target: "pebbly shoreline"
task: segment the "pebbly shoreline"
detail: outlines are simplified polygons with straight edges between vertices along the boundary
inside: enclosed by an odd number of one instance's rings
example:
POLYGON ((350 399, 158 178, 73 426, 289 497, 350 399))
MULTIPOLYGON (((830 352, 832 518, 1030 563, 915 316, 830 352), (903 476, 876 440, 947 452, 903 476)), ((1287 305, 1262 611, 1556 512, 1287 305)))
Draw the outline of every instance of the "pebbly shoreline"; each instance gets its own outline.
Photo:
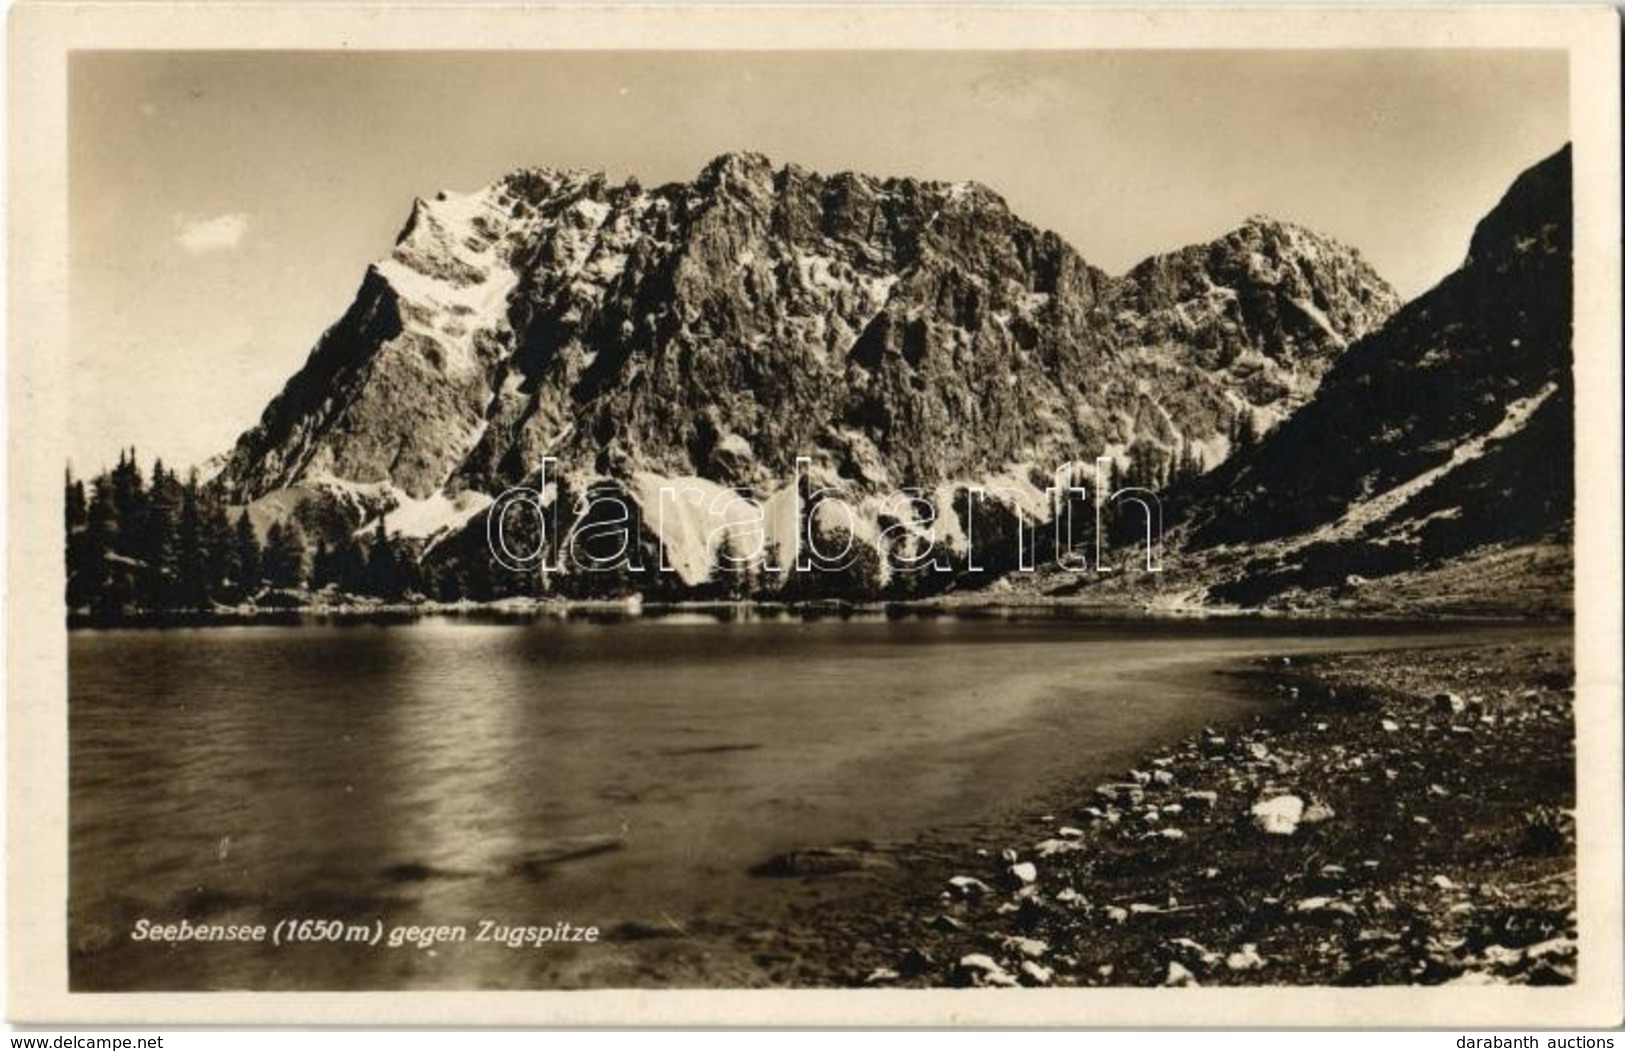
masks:
POLYGON ((1573 676, 1571 647, 1546 644, 1445 647, 1271 660, 1245 674, 1285 703, 1247 725, 1199 734, 1155 753, 1109 782, 1079 786, 1060 803, 985 832, 979 842, 927 842, 883 849, 854 843, 772 861, 763 873, 842 883, 823 900, 796 908, 772 946, 755 946, 770 983, 823 986, 1170 986, 1225 985, 1566 984, 1576 975, 1573 676))

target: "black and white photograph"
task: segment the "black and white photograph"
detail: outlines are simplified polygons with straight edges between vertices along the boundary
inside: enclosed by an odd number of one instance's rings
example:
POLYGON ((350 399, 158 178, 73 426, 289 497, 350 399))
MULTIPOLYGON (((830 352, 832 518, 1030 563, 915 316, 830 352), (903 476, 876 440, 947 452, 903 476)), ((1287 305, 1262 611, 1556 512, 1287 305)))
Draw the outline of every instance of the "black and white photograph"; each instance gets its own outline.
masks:
POLYGON ((53 913, 10 916, 61 963, 60 1002, 136 1003, 99 994, 641 992, 939 994, 979 1005, 1043 1001, 1049 1019, 1091 1024, 1058 990, 1119 997, 1148 1026, 1202 989, 1296 992, 1401 991, 1434 1012, 1490 994, 1535 1022, 1588 1017, 1572 996, 1620 973, 1618 877, 1619 672, 1584 596, 1618 599, 1618 282, 1592 328, 1598 235, 1617 268, 1617 203, 1582 205, 1619 141, 1576 133, 1597 100, 1576 93, 1578 44, 1466 44, 1446 26, 1383 46, 1283 46, 1262 33, 1220 46, 1099 46, 1071 28, 1049 45, 913 47, 906 38, 774 46, 561 46, 548 34, 487 46, 74 46, 62 56, 59 326, 12 329, 12 411, 51 421, 38 442, 11 425, 13 587, 40 585, 52 615, 10 624, 13 662, 44 638, 61 667, 26 696, 56 736, 22 737, 13 670, 11 751, 42 751, 60 780, 10 797, 14 829, 40 798, 60 807, 53 913), (27 406, 46 358, 58 420, 27 406))

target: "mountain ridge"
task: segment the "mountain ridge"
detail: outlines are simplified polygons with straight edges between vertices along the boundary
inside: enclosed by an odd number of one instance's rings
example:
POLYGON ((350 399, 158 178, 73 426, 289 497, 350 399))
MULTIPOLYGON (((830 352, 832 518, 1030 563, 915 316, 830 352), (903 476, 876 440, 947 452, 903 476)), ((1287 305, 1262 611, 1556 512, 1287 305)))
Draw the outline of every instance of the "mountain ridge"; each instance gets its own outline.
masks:
POLYGON ((1169 475, 1180 458, 1208 466, 1228 456, 1238 415, 1270 426, 1303 404, 1336 354, 1398 307, 1397 297, 1355 251, 1296 225, 1253 217, 1213 242, 1157 255, 1116 278, 1092 266, 1058 236, 1021 221, 997 193, 983 186, 776 167, 759 153, 719 155, 693 179, 645 190, 634 178, 615 185, 602 173, 519 168, 477 192, 416 199, 390 256, 369 267, 355 300, 228 458, 217 483, 238 502, 260 501, 288 488, 347 488, 364 517, 414 503, 498 492, 529 477, 544 456, 564 458, 581 479, 696 476, 728 486, 781 486, 802 454, 859 491, 968 482, 1104 454, 1145 475, 1169 475))
POLYGON ((1295 224, 1254 216, 1212 241, 1156 254, 1115 278, 1092 266, 1056 235, 1022 222, 986 187, 776 168, 761 155, 722 155, 691 181, 646 190, 595 174, 521 168, 481 191, 415 200, 390 255, 367 269, 354 301, 206 485, 155 466, 147 494, 132 454, 88 489, 68 475, 70 600, 112 616, 129 602, 258 601, 265 583, 324 596, 469 597, 873 599, 983 592, 979 601, 1055 601, 1114 607, 1452 614, 1572 612, 1574 494, 1571 173, 1567 147, 1524 171, 1474 227, 1460 267, 1402 306, 1356 252, 1295 224), (1068 486, 1160 492, 1166 518, 1161 571, 1150 571, 1143 523, 1114 504, 1093 516, 1068 486), (541 564, 497 567, 488 534, 493 496, 518 485, 545 519, 498 519, 541 564), (1092 520, 1099 547, 1074 533, 1080 512, 1092 520))
POLYGON ((1461 266, 1394 314, 1385 325, 1343 354, 1325 376, 1316 398, 1248 454, 1191 483, 1180 499, 1191 507, 1174 540, 1201 562, 1210 600, 1249 605, 1317 592, 1357 601, 1359 591, 1377 578, 1439 571, 1464 557, 1483 558, 1504 582, 1508 551, 1526 549, 1546 582, 1540 608, 1561 609, 1572 603, 1572 561, 1545 555, 1569 549, 1574 515, 1571 149, 1566 146, 1523 172, 1475 227, 1461 266))

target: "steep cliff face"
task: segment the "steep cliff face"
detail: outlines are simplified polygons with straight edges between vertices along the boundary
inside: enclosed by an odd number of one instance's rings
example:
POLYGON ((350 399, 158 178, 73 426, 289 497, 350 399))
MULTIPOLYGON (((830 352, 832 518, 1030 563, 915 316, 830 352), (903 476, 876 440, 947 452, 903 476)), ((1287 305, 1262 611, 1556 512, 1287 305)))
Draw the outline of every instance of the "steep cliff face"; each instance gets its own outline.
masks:
POLYGON ((1060 238, 1022 221, 987 187, 776 168, 759 155, 729 154, 716 159, 693 181, 648 190, 588 173, 521 170, 478 192, 417 202, 392 254, 369 270, 354 303, 232 453, 218 481, 238 501, 261 500, 281 490, 341 492, 364 515, 387 509, 428 529, 452 525, 487 497, 532 477, 547 456, 580 488, 599 479, 647 489, 650 479, 693 478, 767 493, 785 487, 800 456, 812 458, 821 476, 866 495, 915 486, 930 491, 1013 474, 1036 482, 1062 462, 1104 455, 1160 470, 1180 454, 1209 467, 1226 457, 1238 413, 1268 425, 1303 405, 1340 352, 1396 309, 1394 293, 1353 251, 1295 226, 1255 218, 1218 241, 1155 258, 1116 279, 1090 266, 1060 238))
POLYGON ((1523 173, 1474 233, 1464 265, 1335 360, 1313 400, 1260 444, 1195 483, 1184 497, 1192 509, 1180 535, 1186 551, 1212 560, 1213 598, 1253 605, 1289 592, 1360 589, 1372 578, 1436 569, 1475 552, 1488 555, 1521 545, 1566 546, 1573 520, 1572 225, 1570 154, 1566 148, 1523 173))
POLYGON ((1349 341, 1379 326, 1398 306, 1392 294, 1355 252, 1301 227, 1256 216, 1221 239, 1146 260, 1120 281, 1115 299, 1120 340, 1127 346, 1168 348, 1182 360, 1224 380, 1224 386, 1277 420, 1304 403, 1349 341))
POLYGON ((240 437, 217 478, 233 496, 247 500, 296 483, 334 481, 392 484, 412 496, 427 496, 441 488, 479 439, 485 425, 493 374, 512 353, 514 334, 509 320, 510 300, 520 279, 513 250, 536 233, 537 218, 517 208, 503 185, 469 195, 441 194, 433 203, 417 200, 390 256, 369 268, 348 312, 323 335, 304 366, 266 409, 258 426, 240 437))

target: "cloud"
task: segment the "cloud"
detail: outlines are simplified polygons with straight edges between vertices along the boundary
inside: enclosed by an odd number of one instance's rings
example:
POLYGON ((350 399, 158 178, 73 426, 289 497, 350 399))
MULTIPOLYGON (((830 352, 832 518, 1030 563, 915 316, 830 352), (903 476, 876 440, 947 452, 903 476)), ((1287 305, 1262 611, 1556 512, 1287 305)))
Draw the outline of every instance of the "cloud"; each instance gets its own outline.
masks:
POLYGON ((997 67, 977 77, 968 86, 968 95, 979 103, 1007 117, 1026 120, 1038 119, 1064 112, 1073 105, 1072 94, 1066 82, 1058 76, 997 67))
POLYGON ((245 213, 229 213, 211 217, 189 216, 176 216, 177 244, 192 254, 201 254, 234 249, 242 242, 249 229, 249 216, 245 213))

